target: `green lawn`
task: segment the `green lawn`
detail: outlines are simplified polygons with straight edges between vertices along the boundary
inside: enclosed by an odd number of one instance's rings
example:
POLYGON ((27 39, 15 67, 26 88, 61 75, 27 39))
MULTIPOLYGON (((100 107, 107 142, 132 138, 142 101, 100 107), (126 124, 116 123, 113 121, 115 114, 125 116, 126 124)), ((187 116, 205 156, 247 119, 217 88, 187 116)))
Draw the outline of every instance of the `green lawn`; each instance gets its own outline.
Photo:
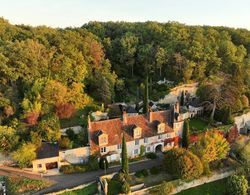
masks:
POLYGON ((206 130, 208 127, 208 123, 204 121, 199 118, 191 118, 189 123, 191 132, 198 132, 206 130))
POLYGON ((97 193, 97 183, 92 183, 94 184, 91 184, 88 186, 82 189, 72 191, 63 193, 62 195, 93 195, 97 193))
POLYGON ((223 179, 213 182, 209 183, 196 187, 185 190, 177 194, 178 195, 223 195, 227 194, 226 184, 226 180, 228 179, 223 179))

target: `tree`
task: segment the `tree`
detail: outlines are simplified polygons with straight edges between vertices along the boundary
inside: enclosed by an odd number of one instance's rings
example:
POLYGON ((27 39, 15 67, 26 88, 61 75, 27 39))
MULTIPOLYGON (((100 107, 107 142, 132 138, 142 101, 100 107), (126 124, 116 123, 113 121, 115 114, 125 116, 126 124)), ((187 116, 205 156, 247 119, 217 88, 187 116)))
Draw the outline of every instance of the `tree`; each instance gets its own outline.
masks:
POLYGON ((30 143, 24 143, 21 147, 14 152, 12 154, 12 158, 16 161, 17 161, 19 165, 21 168, 28 167, 32 165, 32 161, 36 158, 36 146, 34 144, 30 143))
POLYGON ((247 108, 249 105, 249 101, 247 96, 246 95, 242 95, 241 98, 242 107, 245 108, 247 108))
POLYGON ((200 160, 196 155, 189 151, 181 148, 175 148, 173 149, 168 151, 165 156, 164 159, 164 166, 169 173, 179 178, 184 179, 189 179, 187 180, 198 178, 203 172, 203 168, 202 164, 200 160))
POLYGON ((124 134, 123 133, 122 142, 122 171, 126 174, 130 173, 129 172, 128 158, 127 153, 127 149, 126 142, 124 134))
POLYGON ((218 160, 220 160, 226 157, 230 149, 229 144, 227 141, 218 131, 214 130, 215 131, 209 131, 202 135, 198 142, 190 149, 193 151, 194 155, 195 154, 200 158, 203 164, 206 164, 206 166, 209 166, 209 163, 218 160))
POLYGON ((183 106, 184 106, 185 102, 185 100, 184 91, 181 92, 180 105, 183 106))
POLYGON ((228 178, 227 187, 228 185, 228 190, 230 194, 239 195, 247 195, 248 186, 248 182, 246 178, 244 177, 246 176, 242 176, 234 175, 228 178))
POLYGON ((143 113, 147 113, 148 111, 148 95, 149 97, 148 88, 148 75, 145 80, 144 95, 143 109, 143 113))
POLYGON ((7 154, 12 151, 17 147, 19 138, 16 132, 12 127, 4 126, 0 126, 0 152, 4 152, 2 153, 7 154))
POLYGON ((190 140, 189 136, 190 138, 189 121, 187 120, 185 120, 184 125, 182 139, 182 147, 187 148, 189 147, 189 142, 190 144, 189 138, 190 140))
POLYGON ((71 118, 75 112, 75 108, 72 104, 68 103, 64 103, 66 104, 58 104, 56 107, 56 112, 57 116, 61 119, 64 119, 71 118))

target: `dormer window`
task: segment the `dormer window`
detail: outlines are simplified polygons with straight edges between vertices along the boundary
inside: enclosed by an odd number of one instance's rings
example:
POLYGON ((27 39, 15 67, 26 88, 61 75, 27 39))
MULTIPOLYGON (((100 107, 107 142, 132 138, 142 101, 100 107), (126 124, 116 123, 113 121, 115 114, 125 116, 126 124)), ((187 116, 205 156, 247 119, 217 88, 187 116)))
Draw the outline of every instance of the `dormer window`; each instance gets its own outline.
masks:
POLYGON ((157 127, 157 132, 158 134, 166 132, 165 131, 165 123, 160 123, 157 127))
POLYGON ((103 133, 99 135, 98 138, 98 142, 99 146, 103 146, 108 144, 108 135, 104 133, 103 133))
POLYGON ((136 139, 141 138, 141 132, 143 130, 139 127, 135 127, 133 130, 133 138, 136 139))

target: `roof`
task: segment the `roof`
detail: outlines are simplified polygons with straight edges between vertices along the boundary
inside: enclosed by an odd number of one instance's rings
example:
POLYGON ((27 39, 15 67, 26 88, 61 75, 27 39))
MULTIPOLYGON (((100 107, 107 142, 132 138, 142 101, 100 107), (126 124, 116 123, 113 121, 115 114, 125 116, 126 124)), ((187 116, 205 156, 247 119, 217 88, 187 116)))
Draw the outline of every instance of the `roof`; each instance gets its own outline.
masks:
MULTIPOLYGON (((171 116, 171 112, 166 111, 163 111, 159 112, 151 112, 151 116, 154 120, 150 123, 146 115, 127 116, 127 123, 125 123, 119 118, 101 121, 90 122, 89 126, 90 142, 91 152, 95 152, 99 150, 98 139, 97 132, 101 130, 102 132, 107 134, 108 136, 108 144, 105 146, 109 146, 121 144, 122 138, 123 133, 127 142, 129 141, 133 141, 134 140, 133 135, 133 129, 136 127, 140 127, 142 130, 142 138, 149 137, 153 137, 151 136, 157 135, 157 130, 155 126, 155 121, 163 122, 165 123, 169 121, 171 116)), ((170 126, 166 125, 165 132, 163 133, 173 132, 173 130, 170 126)))
POLYGON ((55 143, 42 142, 41 146, 37 151, 37 159, 41 159, 55 157, 59 156, 59 147, 58 143, 54 144, 55 143))
POLYGON ((133 106, 129 106, 126 108, 126 112, 129 113, 139 113, 134 109, 136 108, 131 107, 133 106))
POLYGON ((200 102, 199 98, 192 98, 192 99, 189 103, 190 106, 196 107, 200 107, 201 106, 201 102, 200 102))

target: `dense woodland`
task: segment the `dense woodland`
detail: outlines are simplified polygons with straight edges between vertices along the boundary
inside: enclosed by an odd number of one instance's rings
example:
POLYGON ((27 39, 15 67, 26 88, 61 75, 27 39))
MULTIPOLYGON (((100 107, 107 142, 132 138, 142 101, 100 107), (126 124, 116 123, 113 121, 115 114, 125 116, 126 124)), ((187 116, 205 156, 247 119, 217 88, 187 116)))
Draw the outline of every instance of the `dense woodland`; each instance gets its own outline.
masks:
POLYGON ((0 152, 8 153, 31 144, 38 146, 41 141, 55 141, 60 140, 60 120, 72 117, 76 110, 82 109, 87 105, 107 105, 112 102, 117 101, 135 102, 143 99, 143 91, 145 80, 149 80, 149 97, 153 99, 159 98, 158 94, 166 95, 167 87, 157 86, 156 81, 165 78, 175 82, 175 85, 188 82, 197 81, 201 83, 200 95, 203 100, 212 103, 212 109, 231 109, 238 112, 239 106, 244 107, 244 100, 249 96, 250 76, 250 31, 243 29, 235 29, 223 27, 195 26, 189 26, 175 22, 163 23, 152 22, 140 23, 114 22, 91 22, 79 28, 54 29, 44 26, 34 27, 22 25, 12 25, 4 19, 0 19, 0 137, 1 141, 0 152), (208 94, 202 96, 203 92, 209 92, 208 94), (160 89, 164 93, 158 93, 160 89))

